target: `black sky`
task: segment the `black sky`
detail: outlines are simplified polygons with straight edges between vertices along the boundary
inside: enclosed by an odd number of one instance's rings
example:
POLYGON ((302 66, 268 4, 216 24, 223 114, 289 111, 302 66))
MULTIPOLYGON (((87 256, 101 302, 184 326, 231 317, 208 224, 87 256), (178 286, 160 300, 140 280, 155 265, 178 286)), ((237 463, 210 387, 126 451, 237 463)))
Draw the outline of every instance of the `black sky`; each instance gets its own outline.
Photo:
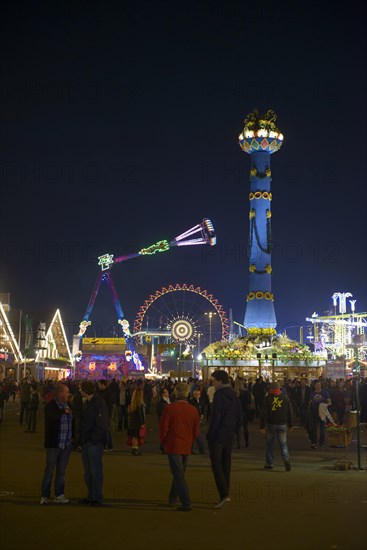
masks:
MULTIPOLYGON (((13 308, 59 307, 67 324, 81 321, 98 272, 96 257, 105 252, 120 254, 136 251, 160 239, 170 239, 209 216, 218 232, 218 247, 174 249, 165 254, 114 267, 113 274, 127 318, 132 321, 142 303, 152 291, 172 282, 191 283, 209 289, 238 322, 243 320, 248 282, 246 247, 248 235, 248 173, 251 159, 240 150, 237 139, 247 113, 257 107, 262 113, 272 107, 285 138, 283 148, 272 157, 273 288, 278 326, 304 324, 306 316, 329 309, 333 292, 351 292, 357 300, 357 311, 366 311, 366 97, 365 16, 360 2, 350 2, 343 10, 330 2, 285 3, 144 1, 117 3, 8 3, 2 8, 1 191, 1 292, 10 292, 13 308)), ((103 321, 115 316, 111 302, 101 297, 95 311, 103 321)))

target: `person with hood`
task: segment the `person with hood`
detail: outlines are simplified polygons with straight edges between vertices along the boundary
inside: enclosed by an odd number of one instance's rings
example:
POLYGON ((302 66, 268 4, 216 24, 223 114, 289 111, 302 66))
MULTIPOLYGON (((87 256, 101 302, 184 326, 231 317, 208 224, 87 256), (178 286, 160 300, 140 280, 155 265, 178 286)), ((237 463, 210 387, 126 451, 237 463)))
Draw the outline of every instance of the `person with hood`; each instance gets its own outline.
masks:
POLYGON ((273 449, 275 438, 277 438, 280 448, 281 455, 283 460, 286 471, 290 471, 291 467, 287 442, 287 426, 292 430, 293 422, 293 414, 291 404, 287 396, 282 393, 279 382, 272 382, 269 392, 265 399, 261 413, 261 418, 260 431, 266 434, 266 462, 264 469, 273 469, 273 449))
POLYGON ((215 482, 219 495, 219 499, 215 505, 215 508, 219 508, 230 501, 229 493, 230 485, 231 457, 234 438, 238 435, 242 424, 242 409, 240 401, 236 393, 231 387, 228 374, 223 370, 216 370, 211 375, 211 383, 215 389, 214 397, 211 410, 209 427, 206 436, 208 443, 212 470, 215 482))

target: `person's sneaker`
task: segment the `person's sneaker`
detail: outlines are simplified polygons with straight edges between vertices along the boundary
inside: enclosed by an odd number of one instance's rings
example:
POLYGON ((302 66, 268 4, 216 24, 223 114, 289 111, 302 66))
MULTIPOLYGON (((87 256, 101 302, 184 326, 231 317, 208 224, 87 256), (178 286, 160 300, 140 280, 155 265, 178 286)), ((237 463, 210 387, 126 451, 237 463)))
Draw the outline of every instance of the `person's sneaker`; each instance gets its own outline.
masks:
POLYGON ((219 509, 220 508, 227 503, 229 503, 231 501, 230 497, 225 497, 221 499, 215 504, 215 509, 219 509))
POLYGON ((284 460, 285 470, 287 471, 291 471, 291 465, 289 461, 288 460, 284 460))
POLYGON ((142 454, 142 452, 137 449, 133 449, 132 452, 133 455, 136 456, 141 456, 142 454))
POLYGON ((41 506, 42 505, 46 505, 49 504, 49 499, 46 497, 42 497, 40 501, 41 506))
POLYGON ((273 469, 273 465, 271 464, 265 464, 264 467, 265 470, 268 470, 273 469))
POLYGON ((70 500, 66 498, 64 494, 62 494, 56 497, 55 497, 54 501, 55 503, 66 504, 70 502, 70 500))

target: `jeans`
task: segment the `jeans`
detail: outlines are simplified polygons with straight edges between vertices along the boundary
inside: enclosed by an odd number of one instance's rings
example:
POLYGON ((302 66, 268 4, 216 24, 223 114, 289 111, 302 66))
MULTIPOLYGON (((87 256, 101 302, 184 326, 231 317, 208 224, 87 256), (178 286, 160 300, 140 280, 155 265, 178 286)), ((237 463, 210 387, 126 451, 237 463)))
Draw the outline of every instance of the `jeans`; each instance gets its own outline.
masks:
POLYGON ((318 444, 321 448, 325 443, 326 425, 324 421, 323 421, 317 416, 318 417, 313 417, 312 422, 312 427, 310 435, 311 442, 314 446, 318 444))
POLYGON ((125 405, 119 405, 118 412, 118 430, 127 429, 128 416, 127 413, 127 406, 125 405))
POLYGON ((22 426, 24 417, 25 416, 26 423, 27 422, 28 416, 28 402, 21 401, 20 406, 20 417, 19 421, 22 426))
POLYGON ((38 411, 34 410, 30 410, 29 412, 28 410, 27 429, 29 431, 34 431, 36 430, 36 426, 37 414, 38 411))
POLYGON ((170 468, 173 478, 171 488, 169 494, 169 502, 174 503, 178 497, 181 503, 184 508, 191 508, 191 501, 190 497, 189 490, 185 477, 185 471, 187 466, 188 460, 188 455, 168 454, 168 459, 170 468))
POLYGON ((87 442, 82 445, 82 458, 84 473, 84 478, 88 491, 87 499, 92 502, 102 502, 103 498, 102 492, 103 480, 103 468, 102 459, 104 447, 104 442, 99 442, 94 444, 87 442))
POLYGON ((300 404, 299 407, 300 422, 302 426, 305 426, 306 422, 307 415, 308 411, 308 404, 300 404))
POLYGON ((52 478, 55 467, 56 467, 56 471, 54 483, 54 487, 55 497, 64 494, 65 477, 66 469, 70 456, 71 448, 64 449, 54 448, 46 448, 46 465, 43 478, 41 485, 41 493, 42 497, 50 498, 50 494, 52 478))
POLYGON ((280 448, 281 455, 284 460, 289 460, 289 453, 287 443, 287 425, 282 425, 266 424, 266 464, 273 465, 273 449, 275 438, 277 438, 280 448))
POLYGON ((225 444, 215 443, 209 443, 211 466, 215 482, 220 498, 221 499, 228 497, 229 493, 230 483, 231 459, 232 449, 232 443, 225 444))
POLYGON ((205 444, 203 435, 200 432, 197 438, 194 443, 193 447, 193 449, 195 444, 196 444, 198 448, 200 454, 204 454, 205 452, 205 444))

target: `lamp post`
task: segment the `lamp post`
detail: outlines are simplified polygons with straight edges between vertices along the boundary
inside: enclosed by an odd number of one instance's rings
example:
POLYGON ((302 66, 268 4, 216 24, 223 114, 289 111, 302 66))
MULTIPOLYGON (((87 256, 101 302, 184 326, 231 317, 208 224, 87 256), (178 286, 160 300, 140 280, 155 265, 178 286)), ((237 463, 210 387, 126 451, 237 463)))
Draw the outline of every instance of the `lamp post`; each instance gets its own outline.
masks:
POLYGON ((212 342, 212 317, 217 314, 214 312, 205 313, 205 315, 207 315, 209 319, 209 344, 213 343, 212 342))
POLYGON ((347 345, 347 347, 354 349, 355 364, 353 369, 353 373, 355 384, 355 399, 356 403, 357 425, 357 450, 358 470, 362 470, 361 463, 360 440, 360 405, 359 394, 360 388, 359 384, 360 380, 360 376, 359 353, 358 355, 359 347, 363 347, 364 341, 364 334, 359 334, 353 337, 353 344, 347 345))
POLYGON ((201 336, 204 334, 200 332, 198 332, 197 335, 197 342, 198 354, 202 353, 201 352, 201 336))

